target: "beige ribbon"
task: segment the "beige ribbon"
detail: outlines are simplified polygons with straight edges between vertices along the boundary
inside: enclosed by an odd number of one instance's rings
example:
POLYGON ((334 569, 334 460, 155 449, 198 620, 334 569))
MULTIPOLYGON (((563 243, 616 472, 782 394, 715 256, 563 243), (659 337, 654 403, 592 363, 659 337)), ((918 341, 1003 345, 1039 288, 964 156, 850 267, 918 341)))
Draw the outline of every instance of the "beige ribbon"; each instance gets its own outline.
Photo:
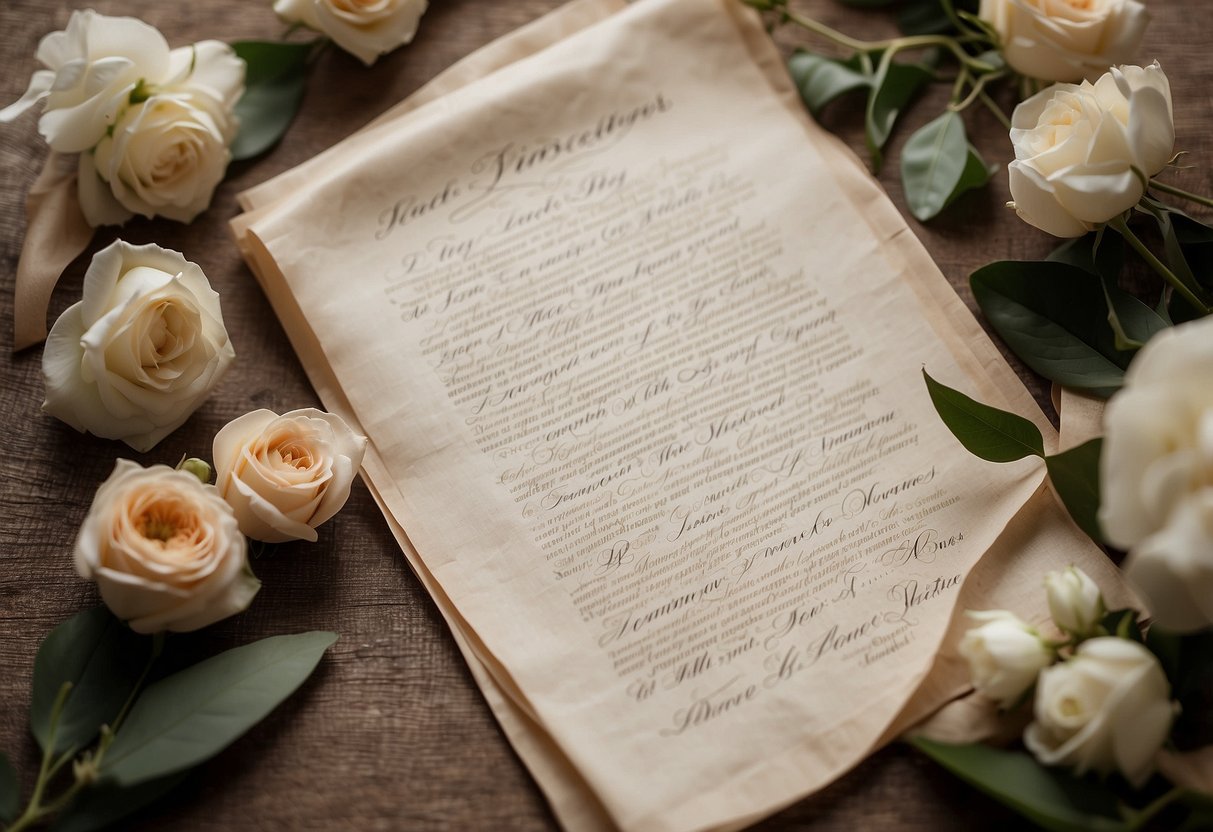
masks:
POLYGON ((26 200, 27 228, 17 269, 14 303, 14 352, 44 341, 47 336, 47 313, 52 293, 59 278, 68 265, 88 247, 95 230, 86 222, 77 199, 75 158, 51 151, 39 176, 31 188, 26 200))

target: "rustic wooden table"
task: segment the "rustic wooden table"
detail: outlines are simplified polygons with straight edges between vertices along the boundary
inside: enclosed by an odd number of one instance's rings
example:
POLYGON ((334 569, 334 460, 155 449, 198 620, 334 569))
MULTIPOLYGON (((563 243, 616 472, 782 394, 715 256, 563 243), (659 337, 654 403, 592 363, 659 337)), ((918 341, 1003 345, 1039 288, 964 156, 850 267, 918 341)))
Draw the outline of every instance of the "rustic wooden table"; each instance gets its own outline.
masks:
MULTIPOLYGON (((286 545, 254 564, 265 585, 250 611, 203 632, 178 638, 201 655, 268 635, 310 629, 335 629, 342 637, 302 691, 167 799, 140 816, 133 828, 193 830, 270 829, 551 829, 555 825, 541 795, 499 731, 431 601, 410 572, 366 489, 359 483, 345 512, 321 530, 319 544, 286 545)), ((7 430, 0 461, 0 745, 31 782, 37 759, 26 719, 34 650, 51 627, 98 599, 94 589, 75 575, 69 555, 78 524, 116 457, 173 464, 185 453, 208 457, 211 437, 229 420, 259 406, 281 411, 318 404, 290 345, 227 233, 237 192, 303 161, 342 138, 470 51, 557 6, 562 0, 435 0, 415 43, 366 68, 345 54, 330 50, 316 66, 301 113, 279 147, 262 158, 233 166, 211 209, 191 225, 136 220, 121 231, 125 240, 174 247, 202 266, 219 292, 239 359, 211 399, 180 429, 147 455, 78 433, 41 413, 40 348, 14 355, 0 347, 0 408, 7 430)), ((905 748, 894 745, 872 757, 834 785, 762 824, 764 829, 1019 829, 1021 822, 905 748)), ((1213 192, 1213 39, 1200 0, 1169 0, 1152 6, 1154 18, 1141 60, 1161 59, 1174 87, 1178 142, 1192 168, 1173 175, 1172 181, 1195 192, 1213 192)), ((945 274, 971 306, 966 275, 989 259, 1042 257, 1052 243, 1005 210, 1006 172, 986 191, 969 197, 930 227, 912 223, 945 274)), ((137 16, 160 28, 174 45, 201 39, 275 38, 284 30, 267 0, 201 0, 187 4, 143 0, 95 0, 99 12, 137 16)), ((29 115, 0 133, 0 344, 11 344, 12 288, 24 227, 23 200, 46 152, 29 115)), ((0 13, 0 104, 17 99, 35 66, 32 55, 39 37, 64 25, 77 0, 1 0, 0 13)), ((842 29, 870 38, 894 33, 889 15, 852 9, 831 0, 810 0, 804 10, 842 29)), ((973 111, 968 118, 970 133, 990 161, 1007 162, 1011 151, 1004 132, 986 112, 973 111)), ((66 272, 52 302, 52 317, 78 298, 87 256, 117 236, 103 228, 89 251, 66 272)), ((947 92, 939 88, 895 131, 892 159, 911 130, 937 113, 947 92)), ((828 112, 829 125, 860 150, 862 113, 843 105, 828 112)), ((904 211, 896 163, 881 172, 881 183, 904 211)), ((791 29, 776 36, 788 49, 803 36, 791 29)), ((1021 374, 1043 399, 1044 386, 1024 370, 1021 374)))

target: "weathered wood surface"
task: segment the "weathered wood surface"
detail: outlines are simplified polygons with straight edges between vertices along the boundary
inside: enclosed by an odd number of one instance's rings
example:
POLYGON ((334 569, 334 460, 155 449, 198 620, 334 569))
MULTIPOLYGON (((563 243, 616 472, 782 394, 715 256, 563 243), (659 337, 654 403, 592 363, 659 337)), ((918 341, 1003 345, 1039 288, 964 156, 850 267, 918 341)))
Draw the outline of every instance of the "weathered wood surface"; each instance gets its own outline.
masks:
MULTIPOLYGON (((253 608, 241 616, 182 640, 200 654, 272 634, 318 628, 339 630, 341 638, 313 679, 281 709, 196 775, 175 797, 139 817, 138 829, 549 829, 555 826, 540 794, 502 736, 428 597, 408 570, 366 489, 359 483, 345 512, 322 529, 318 545, 286 545, 254 564, 265 585, 253 608)), ((13 280, 24 229, 23 200, 46 152, 30 115, 0 131, 0 406, 6 434, 0 454, 0 746, 20 766, 28 790, 37 763, 26 720, 33 657, 38 642, 57 622, 98 599, 93 589, 73 573, 71 543, 96 487, 119 457, 174 463, 185 453, 208 456, 211 437, 225 422, 253 408, 283 410, 318 404, 283 333, 227 234, 237 192, 303 161, 337 141, 473 49, 559 5, 560 0, 436 0, 415 43, 368 68, 333 50, 316 65, 301 114, 280 146, 263 158, 234 166, 209 212, 190 226, 136 220, 121 231, 125 240, 171 246, 201 264, 220 294, 239 359, 212 398, 187 424, 148 454, 136 455, 125 446, 80 435, 41 413, 40 348, 10 355, 13 280)), ((1014 818, 901 746, 880 752, 828 789, 767 821, 762 829, 1020 829, 1014 818)), ((1160 58, 1171 79, 1176 101, 1177 143, 1193 166, 1170 180, 1193 191, 1213 192, 1213 43, 1201 0, 1169 0, 1152 5, 1155 18, 1141 59, 1160 58)), ((971 306, 966 275, 989 259, 1041 257, 1052 243, 1005 210, 1006 176, 1002 172, 987 191, 969 198, 929 228, 911 222, 948 278, 971 306)), ((210 0, 176 4, 149 0, 98 0, 92 5, 104 13, 137 15, 160 28, 174 45, 207 38, 275 38, 283 29, 266 0, 210 0)), ((88 3, 41 0, 1 0, 0 5, 0 104, 18 98, 34 68, 33 50, 40 36, 64 25, 71 9, 88 3)), ((844 30, 872 38, 893 33, 888 17, 814 0, 802 8, 844 30)), ((1004 132, 987 113, 968 113, 969 131, 988 159, 1005 163, 1011 154, 1004 132)), ((936 113, 947 92, 938 88, 895 133, 890 158, 896 159, 905 136, 936 113)), ((51 303, 53 316, 78 299, 87 254, 67 271, 51 303)), ((856 148, 863 148, 857 108, 834 108, 827 119, 856 148)), ((879 179, 904 211, 895 163, 879 179)), ((804 37, 790 29, 777 36, 787 48, 804 37)), ((112 241, 116 232, 103 229, 89 253, 112 241)), ((1022 372, 1043 401, 1044 387, 1022 372)))

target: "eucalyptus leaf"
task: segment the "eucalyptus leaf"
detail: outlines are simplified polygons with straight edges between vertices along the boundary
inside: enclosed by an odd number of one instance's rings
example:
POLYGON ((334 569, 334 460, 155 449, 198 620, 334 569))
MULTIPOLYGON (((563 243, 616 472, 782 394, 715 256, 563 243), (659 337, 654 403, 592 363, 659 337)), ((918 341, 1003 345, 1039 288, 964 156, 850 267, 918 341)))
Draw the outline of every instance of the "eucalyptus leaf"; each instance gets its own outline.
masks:
POLYGON ((939 416, 964 447, 976 456, 991 462, 1010 462, 1032 455, 1044 457, 1043 439, 1038 428, 1024 417, 980 403, 958 391, 934 380, 924 369, 923 374, 931 399, 939 416))
POLYGON ((789 71, 807 107, 814 116, 818 117, 825 106, 838 97, 848 92, 868 88, 871 83, 871 77, 863 72, 858 56, 841 61, 799 49, 789 61, 789 71))
POLYGON ((998 261, 977 270, 971 277, 971 285, 977 302, 994 328, 1018 356, 1036 372, 1064 386, 1085 390, 1106 397, 1120 387, 1133 352, 1117 349, 1114 334, 1107 321, 1107 302, 1099 278, 1075 266, 1063 262, 998 261))
POLYGON ((883 159, 882 151, 902 110, 933 80, 933 70, 920 64, 905 64, 881 61, 872 80, 865 113, 865 137, 874 170, 879 170, 883 159))
POLYGON ((30 719, 32 732, 40 747, 46 750, 50 737, 53 705, 64 682, 72 685, 61 711, 55 733, 53 753, 86 746, 98 733, 101 725, 113 721, 132 692, 151 651, 151 638, 134 634, 102 605, 75 615, 54 629, 42 642, 35 659, 33 675, 30 719))
POLYGON ((224 652, 152 684, 138 698, 104 758, 100 773, 119 785, 128 787, 178 772, 209 759, 245 733, 299 687, 313 671, 325 650, 338 639, 335 633, 311 632, 269 638, 224 652))
POLYGON ((959 184, 969 159, 969 145, 966 138, 963 121, 958 113, 949 110, 919 129, 908 140, 901 154, 901 174, 906 197, 911 213, 922 222, 937 215, 946 205, 959 184))
POLYGON ((276 144, 285 132, 300 106, 305 89, 309 60, 318 42, 291 43, 253 41, 240 41, 232 44, 236 54, 247 63, 245 91, 234 108, 240 123, 239 131, 231 147, 233 161, 253 158, 276 144))
POLYGON ((5 754, 0 753, 0 822, 7 823, 16 817, 20 809, 20 785, 16 770, 5 754))
POLYGON ((966 163, 959 180, 946 200, 944 208, 948 207, 966 192, 985 186, 996 171, 998 166, 987 164, 973 145, 969 144, 966 163))
POLYGON ((1121 350, 1138 349, 1157 333, 1167 328, 1169 324, 1157 312, 1133 296, 1105 278, 1100 278, 1108 308, 1108 320, 1114 334, 1116 347, 1121 350))
POLYGON ((1128 832, 1130 826, 1119 814, 1117 796, 1109 787, 1093 779, 1076 777, 1062 769, 1042 767, 1026 752, 1003 750, 981 744, 952 745, 918 737, 911 740, 914 746, 956 776, 1050 832, 1128 832))
POLYGON ((1098 520, 1100 500, 1099 464, 1103 438, 1095 438, 1072 449, 1046 458, 1046 466, 1054 489, 1077 525, 1090 537, 1097 542, 1102 543, 1102 535, 1098 520))
POLYGON ((150 780, 128 788, 122 787, 110 782, 100 782, 82 791, 57 818, 51 832, 93 832, 113 827, 117 822, 145 808, 166 794, 188 777, 190 771, 183 771, 166 777, 150 780))
POLYGON ((1068 240, 1048 255, 1047 261, 1067 263, 1110 281, 1115 282, 1123 269, 1124 259, 1124 242, 1120 236, 1107 233, 1093 232, 1083 236, 1068 240))

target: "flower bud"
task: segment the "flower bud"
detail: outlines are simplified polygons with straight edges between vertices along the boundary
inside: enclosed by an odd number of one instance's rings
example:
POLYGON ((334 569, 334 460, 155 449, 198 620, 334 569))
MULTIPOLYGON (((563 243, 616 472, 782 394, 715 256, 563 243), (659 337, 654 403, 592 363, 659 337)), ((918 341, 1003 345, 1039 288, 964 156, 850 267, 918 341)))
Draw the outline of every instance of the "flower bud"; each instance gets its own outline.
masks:
POLYGON ((1055 624, 1064 632, 1081 637, 1093 635, 1106 610, 1100 590, 1093 580, 1078 568, 1071 566, 1066 570, 1047 573, 1044 579, 1050 613, 1055 624))

